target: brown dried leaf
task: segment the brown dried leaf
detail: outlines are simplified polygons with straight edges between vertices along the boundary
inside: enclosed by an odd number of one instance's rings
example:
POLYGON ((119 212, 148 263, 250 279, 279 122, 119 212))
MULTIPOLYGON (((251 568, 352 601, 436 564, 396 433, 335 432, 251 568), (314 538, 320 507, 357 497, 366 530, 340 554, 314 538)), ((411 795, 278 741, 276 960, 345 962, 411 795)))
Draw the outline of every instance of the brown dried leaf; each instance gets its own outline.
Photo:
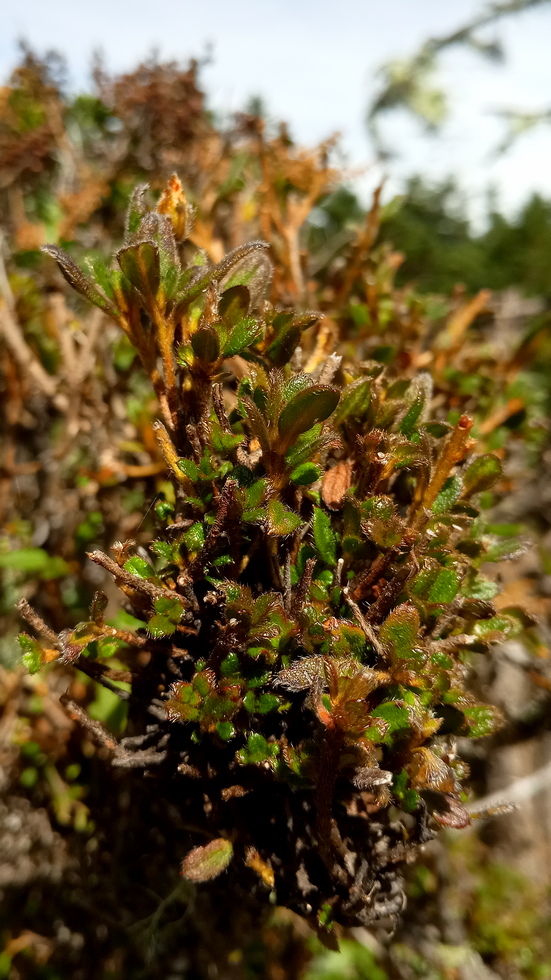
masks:
POLYGON ((350 487, 352 474, 352 467, 350 461, 342 461, 332 468, 327 470, 322 480, 321 495, 323 501, 328 508, 332 510, 338 510, 342 508, 344 496, 350 487))

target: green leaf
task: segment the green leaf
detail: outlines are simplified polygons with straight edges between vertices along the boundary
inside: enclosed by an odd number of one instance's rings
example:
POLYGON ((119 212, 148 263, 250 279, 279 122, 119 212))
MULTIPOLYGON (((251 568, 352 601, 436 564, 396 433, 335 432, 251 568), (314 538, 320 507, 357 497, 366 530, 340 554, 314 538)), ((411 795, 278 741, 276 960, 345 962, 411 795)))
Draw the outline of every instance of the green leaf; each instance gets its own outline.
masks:
POLYGON ((97 640, 97 647, 98 657, 103 660, 116 654, 127 646, 123 641, 115 637, 113 638, 106 637, 97 640))
POLYGON ((253 241, 237 247, 213 270, 213 278, 221 284, 222 293, 238 285, 246 286, 250 295, 250 309, 255 309, 258 305, 267 295, 270 286, 273 273, 272 264, 266 252, 269 247, 267 243, 260 241, 253 241))
POLYGON ((266 714, 278 708, 281 702, 277 696, 268 692, 264 692, 257 696, 253 690, 248 690, 243 700, 243 705, 249 713, 256 713, 262 715, 266 714))
POLYGON ((409 408, 401 422, 399 428, 400 433, 409 438, 411 437, 416 430, 416 426, 424 408, 426 397, 424 391, 420 391, 417 395, 413 403, 409 408))
POLYGON ((314 507, 313 524, 313 531, 316 548, 322 560, 328 565, 335 566, 337 561, 336 550, 337 537, 332 528, 331 519, 327 513, 318 507, 314 507))
POLYGON ((178 467, 193 483, 199 479, 199 471, 196 463, 190 459, 182 458, 178 460, 178 467))
POLYGON ((251 733, 248 737, 246 746, 237 753, 238 761, 244 765, 261 763, 278 754, 278 744, 268 743, 264 736, 259 733, 251 733))
POLYGON ((237 674, 240 668, 240 662, 238 654, 234 651, 231 651, 222 661, 220 665, 222 675, 229 676, 237 674))
POLYGON ((146 182, 135 187, 130 197, 126 216, 125 229, 125 240, 138 231, 143 218, 150 212, 145 199, 146 192, 150 188, 146 182))
POLYGON ((73 289, 116 321, 120 321, 120 315, 116 307, 82 272, 79 268, 62 249, 54 245, 43 245, 40 250, 55 259, 60 270, 66 280, 73 289))
POLYGON ((138 244, 125 247, 119 250, 116 256, 122 272, 134 287, 146 298, 156 296, 160 283, 160 262, 158 245, 152 241, 145 241, 138 244))
POLYGON ((409 787, 409 776, 404 768, 398 774, 394 776, 393 783, 393 793, 400 803, 403 808, 408 812, 412 812, 418 805, 420 798, 420 794, 415 790, 409 787))
POLYGON ((202 361, 206 363, 212 363, 217 361, 220 356, 220 343, 218 333, 213 327, 205 326, 198 329, 191 337, 191 345, 196 356, 202 361))
POLYGON ((522 627, 520 623, 508 616, 499 614, 486 620, 481 620, 475 623, 473 631, 478 637, 490 642, 496 642, 504 638, 513 637, 521 632, 522 627))
POLYGON ((266 355, 276 367, 281 367, 289 362, 300 340, 303 331, 317 322, 320 318, 320 314, 308 311, 300 316, 295 316, 294 311, 284 311, 277 314, 274 318, 271 326, 275 336, 267 350, 266 355))
MULTIPOLYGON (((165 706, 169 720, 186 722, 191 721, 196 721, 200 715, 201 693, 195 689, 195 686, 188 682, 177 682, 171 689, 172 697, 167 701, 165 706)), ((206 693, 208 694, 208 684, 206 693)))
POLYGON ((227 326, 230 328, 234 327, 248 315, 250 306, 250 295, 249 290, 246 285, 235 285, 225 290, 220 297, 218 305, 218 314, 227 326))
POLYGON ((268 531, 270 535, 277 536, 283 536, 292 533, 303 523, 300 517, 293 512, 277 499, 272 499, 268 502, 267 511, 267 515, 268 531))
POLYGON ((236 434, 225 432, 217 421, 211 423, 211 444, 214 451, 219 454, 224 455, 231 452, 240 445, 244 438, 243 434, 236 434))
POLYGON ((146 560, 138 556, 133 556, 124 563, 124 569, 129 572, 141 578, 149 578, 154 577, 153 569, 146 560))
POLYGON ((36 673, 41 668, 41 648, 37 641, 32 638, 27 634, 23 632, 17 638, 23 652, 21 659, 22 665, 32 674, 36 673))
MULTIPOLYGON (((300 341, 301 335, 301 331, 299 327, 290 324, 282 329, 266 350, 266 355, 276 367, 282 367, 290 361, 294 352, 300 341)), ((274 320, 274 324, 278 321, 277 316, 274 320)), ((280 314, 281 317, 286 314, 280 314)), ((290 316, 292 320, 292 314, 290 316)))
POLYGON ((409 715, 406 707, 394 701, 386 701, 381 704, 372 711, 372 717, 380 719, 385 722, 387 727, 386 738, 392 735, 396 732, 404 732, 410 728, 410 724, 409 715))
POLYGON ((114 293, 112 281, 112 275, 111 271, 101 259, 97 256, 92 256, 86 259, 86 264, 95 282, 104 292, 109 299, 114 300, 114 293))
POLYGON ((464 596, 477 600, 489 602, 499 593, 499 586, 493 581, 475 573, 472 569, 463 581, 461 592, 464 596))
POLYGON ((340 393, 338 389, 323 385, 315 385, 300 392, 293 398, 289 402, 281 414, 278 421, 278 430, 285 448, 289 447, 300 435, 310 429, 317 423, 326 420, 335 409, 339 401, 340 393))
POLYGON ((147 630, 152 638, 157 639, 172 635, 176 629, 176 623, 164 615, 155 615, 147 622, 147 630))
POLYGON ((374 496, 363 502, 360 507, 362 520, 362 527, 364 531, 378 547, 385 549, 394 547, 400 543, 404 535, 405 527, 404 523, 397 513, 396 505, 390 497, 384 496, 374 496))
POLYGON ((242 518, 245 523, 256 523, 260 521, 265 519, 266 515, 265 507, 258 507, 249 509, 243 511, 242 518))
POLYGON ((363 501, 360 506, 361 515, 364 520, 372 518, 387 522, 396 514, 396 506, 392 498, 385 496, 372 496, 363 501))
POLYGON ((181 621, 184 610, 181 602, 177 597, 171 598, 167 596, 162 596, 154 600, 154 606, 155 612, 161 616, 167 617, 172 623, 177 624, 181 621))
POLYGON ((226 869, 233 855, 233 847, 230 841, 221 838, 212 841, 206 845, 197 847, 188 853, 181 866, 181 875, 188 880, 197 883, 213 879, 226 869))
POLYGON ((264 692, 257 697, 256 710, 261 715, 266 714, 278 708, 281 702, 277 696, 268 692, 264 692))
POLYGON ((441 438, 448 434, 452 431, 452 427, 449 423, 438 421, 433 421, 431 422, 423 423, 422 428, 432 436, 435 438, 441 438))
POLYGON ((188 553, 196 553, 200 551, 203 546, 205 541, 205 537, 203 525, 197 521, 185 533, 183 537, 188 553))
POLYGON ((437 496, 433 504, 432 509, 433 513, 439 515, 448 511, 458 499, 462 491, 463 483, 460 477, 455 476, 447 479, 437 496))
POLYGON ((320 435, 322 428, 322 424, 316 424, 312 429, 302 434, 290 448, 286 451, 286 461, 288 466, 293 469, 306 462, 310 461, 324 448, 331 442, 332 438, 330 434, 320 435))
POLYGON ((173 515, 174 511, 174 505, 167 501, 162 500, 155 506, 155 511, 156 515, 161 522, 168 519, 173 515))
POLYGON ((224 357, 230 357, 238 354, 251 345, 258 336, 262 330, 262 324, 253 317, 245 317, 239 321, 231 331, 223 346, 222 353, 224 357))
POLYGON ((263 501, 268 485, 268 481, 265 477, 257 480, 244 490, 245 502, 247 509, 260 507, 263 501))
POLYGON ((229 740, 235 736, 236 732, 234 725, 229 721, 223 721, 216 724, 216 731, 220 738, 225 741, 229 740))
POLYGON ((502 476, 502 469, 500 461, 494 454, 487 454, 478 457, 473 461, 463 474, 463 492, 464 496, 469 496, 488 489, 502 476))
POLYGON ((488 736, 497 730, 503 722, 503 718, 497 708, 487 705, 480 704, 466 707, 462 709, 464 715, 469 728, 468 736, 474 738, 488 736))
POLYGON ((451 603, 455 598, 459 590, 459 579, 456 572, 452 569, 442 569, 437 575, 431 586, 428 596, 428 601, 434 603, 451 603))
POLYGON ((150 545, 150 551, 161 558, 166 562, 175 562, 175 552, 178 548, 173 544, 169 544, 168 542, 159 540, 154 542, 150 545))
POLYGON ((308 461, 294 468, 290 475, 290 480, 298 486, 308 486, 318 481, 321 476, 321 469, 308 461))
POLYGON ((369 408, 371 399, 371 387, 372 383, 371 379, 359 379, 346 387, 343 392, 334 416, 334 421, 336 425, 348 420, 360 420, 365 416, 369 408))
POLYGON ((404 603, 393 610, 382 625, 380 629, 380 640, 389 650, 393 656, 402 659, 411 659, 415 647, 420 641, 420 616, 414 606, 408 603, 404 603))

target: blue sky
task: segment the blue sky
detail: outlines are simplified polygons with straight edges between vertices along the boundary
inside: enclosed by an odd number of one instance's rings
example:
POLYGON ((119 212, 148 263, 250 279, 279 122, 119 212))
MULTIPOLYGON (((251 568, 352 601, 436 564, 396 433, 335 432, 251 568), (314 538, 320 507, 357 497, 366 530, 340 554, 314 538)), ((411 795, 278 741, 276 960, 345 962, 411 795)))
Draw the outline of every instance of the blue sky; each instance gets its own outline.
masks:
MULTIPOLYGON (((386 60, 411 54, 425 38, 459 26, 483 6, 481 0, 310 0, 154 0, 94 0, 22 0, 10 5, 4 0, 0 40, 0 75, 5 79, 17 59, 17 38, 26 38, 39 53, 54 46, 67 57, 73 89, 85 87, 92 50, 101 48, 109 71, 128 70, 156 47, 162 57, 184 59, 203 54, 208 44, 212 45, 213 62, 204 69, 202 77, 212 108, 225 112, 241 108, 252 94, 262 95, 272 116, 289 121, 295 140, 310 145, 339 130, 346 163, 361 174, 356 185, 366 197, 381 177, 363 123, 377 68, 386 60)), ((399 113, 383 123, 385 136, 399 154, 387 167, 387 197, 401 189, 405 176, 415 172, 436 180, 455 173, 463 187, 473 216, 480 220, 488 186, 497 187, 499 204, 511 213, 536 189, 551 198, 551 126, 543 127, 520 140, 506 156, 496 159, 490 154, 504 132, 491 111, 500 107, 530 109, 551 105, 551 4, 503 21, 495 33, 504 43, 508 58, 503 65, 490 65, 463 49, 449 52, 442 63, 442 80, 449 87, 452 111, 450 120, 437 140, 423 136, 418 126, 399 113)))

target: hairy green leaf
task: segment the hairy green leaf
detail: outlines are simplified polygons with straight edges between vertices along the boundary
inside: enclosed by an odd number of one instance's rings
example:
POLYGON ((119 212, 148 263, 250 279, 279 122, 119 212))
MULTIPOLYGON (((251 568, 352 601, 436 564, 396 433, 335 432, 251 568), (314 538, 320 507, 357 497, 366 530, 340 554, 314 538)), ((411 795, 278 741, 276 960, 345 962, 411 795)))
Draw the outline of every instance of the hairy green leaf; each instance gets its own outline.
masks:
POLYGON ((335 567, 337 558, 336 549, 337 541, 337 537, 332 528, 331 519, 327 513, 318 507, 314 507, 313 526, 313 531, 316 548, 321 559, 327 564, 335 567))
POLYGON ((478 457, 473 461, 463 474, 463 496, 470 496, 490 488, 502 476, 502 469, 500 461, 494 454, 487 454, 478 457))
POLYGON ((293 532, 303 523, 300 517, 290 510, 282 503, 276 499, 272 499, 268 502, 267 513, 267 519, 269 534, 276 536, 283 536, 293 532))
POLYGON ((114 303, 100 291, 95 284, 88 279, 74 262, 62 249, 55 245, 43 245, 40 250, 55 259, 61 272, 66 280, 73 289, 116 321, 120 322, 120 315, 114 303))
POLYGON ((300 392, 291 399, 281 414, 278 421, 278 428, 280 436, 285 448, 289 447, 295 440, 300 435, 313 427, 316 423, 325 421, 335 409, 339 401, 340 393, 338 389, 323 385, 315 385, 300 392))
POLYGON ((400 659, 411 659, 416 644, 420 641, 420 618, 417 609, 409 603, 404 603, 393 610, 382 625, 380 631, 380 637, 381 641, 391 654, 400 659))

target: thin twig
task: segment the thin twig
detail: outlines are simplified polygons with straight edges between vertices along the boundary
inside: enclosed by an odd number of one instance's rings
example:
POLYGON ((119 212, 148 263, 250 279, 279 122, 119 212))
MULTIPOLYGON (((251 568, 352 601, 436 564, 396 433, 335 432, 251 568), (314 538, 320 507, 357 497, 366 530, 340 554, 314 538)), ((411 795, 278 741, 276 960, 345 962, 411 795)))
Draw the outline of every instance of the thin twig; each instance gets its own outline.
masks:
POLYGON ((290 613, 292 602, 291 568, 291 555, 288 549, 285 556, 284 573, 284 607, 286 612, 290 613))
POLYGON ((347 603, 350 607, 365 635, 368 641, 374 648, 377 653, 382 659, 386 659, 385 651, 376 634, 372 626, 368 623, 356 602, 350 596, 350 595, 347 587, 342 591, 347 603))
POLYGON ((212 386, 212 390, 213 406, 217 417, 223 431, 229 434, 233 434, 226 411, 224 402, 222 385, 217 383, 212 386))
POLYGON ((57 635, 42 619, 32 608, 26 599, 23 598, 17 603, 16 608, 29 625, 31 625, 39 635, 43 636, 55 649, 61 649, 61 643, 57 635))
POLYGON ((182 597, 175 592, 165 588, 156 585, 129 572, 120 566, 110 557, 99 551, 87 553, 87 557, 110 572, 116 580, 125 586, 154 598, 163 597, 167 597, 172 599, 177 598, 184 604, 182 597))
POLYGON ((188 585, 203 572, 204 567, 218 541, 228 519, 230 507, 238 485, 236 480, 227 479, 219 498, 217 511, 215 520, 208 533, 202 549, 196 557, 178 578, 178 584, 184 586, 188 585))
POLYGON ((112 765, 121 768, 145 768, 150 765, 160 764, 166 757, 166 751, 159 751, 167 742, 169 737, 168 732, 156 746, 148 749, 133 752, 123 746, 97 721, 90 718, 84 709, 64 693, 60 698, 60 702, 66 709, 73 720, 79 722, 92 736, 94 740, 114 754, 112 765))
POLYGON ((93 737, 99 743, 110 751, 116 752, 119 747, 117 742, 110 733, 108 733, 98 721, 92 720, 80 705, 79 705, 66 694, 60 696, 60 702, 66 709, 72 719, 79 722, 93 737))
POLYGON ((74 662, 74 666, 76 667, 93 680, 114 694, 122 700, 129 700, 131 696, 129 692, 118 687, 109 680, 107 676, 108 668, 104 668, 103 664, 93 662, 84 657, 80 656, 74 662))
POLYGON ((513 808, 517 805, 530 799, 548 788, 551 784, 551 760, 546 765, 527 776, 518 779, 505 789, 496 791, 474 802, 469 811, 471 816, 486 815, 490 816, 499 809, 503 813, 502 807, 513 808))
POLYGON ((435 639, 430 641, 429 650, 440 651, 452 650, 459 646, 470 646, 480 642, 480 638, 471 634, 459 634, 440 639, 435 639))
POLYGON ((300 612, 305 601, 312 581, 313 572, 317 561, 314 557, 307 559, 302 576, 296 587, 291 607, 291 612, 294 617, 300 612))

